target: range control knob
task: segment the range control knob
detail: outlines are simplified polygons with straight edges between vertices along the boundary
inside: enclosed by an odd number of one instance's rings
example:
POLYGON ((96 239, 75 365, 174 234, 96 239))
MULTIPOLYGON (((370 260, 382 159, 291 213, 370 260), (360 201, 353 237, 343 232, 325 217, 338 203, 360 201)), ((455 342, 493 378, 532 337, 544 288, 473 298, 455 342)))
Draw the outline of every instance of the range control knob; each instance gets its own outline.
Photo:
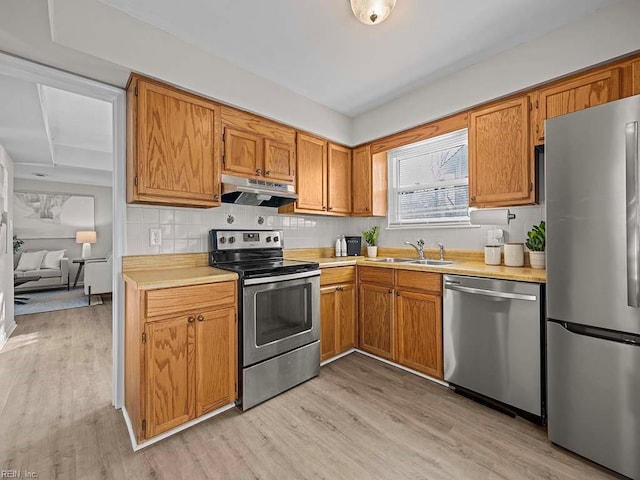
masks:
POLYGON ((274 236, 273 241, 277 243, 279 241, 279 237, 278 236, 274 236))
POLYGON ((228 239, 229 243, 235 243, 236 240, 235 237, 231 236, 233 237, 231 237, 228 239))
POLYGON ((266 236, 266 242, 269 243, 273 240, 272 239, 269 235, 267 238, 266 236))
POLYGON ((224 237, 220 237, 219 239, 219 243, 221 244, 225 244, 226 242, 226 238, 224 237))

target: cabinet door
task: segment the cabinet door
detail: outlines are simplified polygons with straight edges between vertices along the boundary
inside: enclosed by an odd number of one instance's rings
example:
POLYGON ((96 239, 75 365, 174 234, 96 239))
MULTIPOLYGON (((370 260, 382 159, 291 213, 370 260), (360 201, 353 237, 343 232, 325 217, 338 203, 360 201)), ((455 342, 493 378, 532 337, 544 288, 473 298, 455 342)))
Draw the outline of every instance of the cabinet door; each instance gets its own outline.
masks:
POLYGON ((400 364, 436 378, 443 379, 442 338, 442 330, 441 297, 427 294, 404 291, 396 291, 396 310, 398 329, 398 360, 400 364))
POLYGON ((156 84, 140 80, 138 84, 137 131, 135 150, 136 160, 136 177, 132 179, 136 195, 132 200, 152 201, 156 203, 181 204, 209 207, 220 205, 219 148, 220 109, 216 105, 156 84))
POLYGON ((371 151, 369 145, 353 150, 352 167, 352 200, 353 214, 365 216, 371 215, 373 199, 372 198, 372 164, 371 151))
POLYGON ((145 324, 146 342, 146 438, 154 436, 195 418, 195 370, 194 359, 195 349, 194 328, 185 315, 181 317, 145 324))
POLYGON ((520 205, 535 203, 535 198, 533 180, 534 176, 532 156, 529 140, 529 101, 527 96, 472 112, 469 118, 469 187, 470 205, 479 207, 520 205))
POLYGON ((264 175, 266 178, 280 181, 288 183, 292 183, 295 178, 295 152, 293 146, 279 143, 269 139, 265 139, 265 156, 264 175))
POLYGON ((234 402, 236 398, 237 372, 237 333, 236 312, 235 308, 228 308, 197 314, 195 324, 196 336, 196 416, 200 416, 223 406, 234 402))
POLYGON ((338 293, 336 285, 320 288, 321 335, 321 362, 338 354, 338 347, 337 343, 338 333, 338 319, 337 315, 338 297, 338 293))
POLYGON ((640 60, 632 62, 632 90, 631 94, 634 95, 640 94, 640 60))
POLYGON ((224 160, 223 164, 224 172, 229 174, 250 177, 262 176, 263 170, 263 138, 254 134, 226 127, 224 135, 224 160))
POLYGON ((328 165, 328 211, 334 213, 340 213, 347 214, 351 212, 351 150, 337 145, 329 144, 328 165))
POLYGON ((356 289, 355 284, 345 284, 338 287, 338 320, 337 343, 338 354, 356 347, 356 289))
POLYGON ((537 119, 535 143, 540 144, 544 143, 544 120, 614 101, 620 98, 620 76, 618 67, 596 73, 582 76, 578 78, 542 89, 538 92, 537 113, 537 119))
POLYGON ((391 360, 396 360, 394 311, 393 288, 367 284, 361 284, 359 288, 359 348, 365 351, 383 358, 391 360))
POLYGON ((321 211, 325 211, 327 207, 327 149, 326 142, 317 138, 302 134, 298 134, 297 139, 297 168, 296 181, 298 198, 297 203, 297 207, 301 209, 321 211))

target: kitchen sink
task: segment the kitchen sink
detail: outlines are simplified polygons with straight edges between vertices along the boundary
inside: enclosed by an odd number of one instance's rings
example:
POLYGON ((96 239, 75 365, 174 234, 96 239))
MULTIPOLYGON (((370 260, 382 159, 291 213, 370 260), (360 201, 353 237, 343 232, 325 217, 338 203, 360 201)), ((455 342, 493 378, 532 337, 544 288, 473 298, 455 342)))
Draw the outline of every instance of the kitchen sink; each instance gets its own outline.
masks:
POLYGON ((454 262, 450 261, 442 260, 429 259, 426 259, 422 260, 413 260, 408 263, 424 265, 437 266, 448 266, 453 265, 454 262))
POLYGON ((409 263, 414 261, 412 259, 396 258, 376 258, 375 259, 371 259, 369 260, 373 262, 388 263, 409 263))

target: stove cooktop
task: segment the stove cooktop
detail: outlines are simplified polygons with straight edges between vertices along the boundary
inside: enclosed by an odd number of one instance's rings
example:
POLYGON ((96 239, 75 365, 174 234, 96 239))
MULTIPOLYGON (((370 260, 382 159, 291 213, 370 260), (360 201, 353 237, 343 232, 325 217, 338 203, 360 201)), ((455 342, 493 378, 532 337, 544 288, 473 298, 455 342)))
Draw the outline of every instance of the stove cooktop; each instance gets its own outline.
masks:
POLYGON ((309 262, 292 260, 274 259, 264 260, 248 261, 230 262, 218 263, 214 265, 217 268, 232 271, 239 274, 243 278, 255 278, 259 277, 283 275, 311 271, 319 269, 319 264, 314 262, 309 262))

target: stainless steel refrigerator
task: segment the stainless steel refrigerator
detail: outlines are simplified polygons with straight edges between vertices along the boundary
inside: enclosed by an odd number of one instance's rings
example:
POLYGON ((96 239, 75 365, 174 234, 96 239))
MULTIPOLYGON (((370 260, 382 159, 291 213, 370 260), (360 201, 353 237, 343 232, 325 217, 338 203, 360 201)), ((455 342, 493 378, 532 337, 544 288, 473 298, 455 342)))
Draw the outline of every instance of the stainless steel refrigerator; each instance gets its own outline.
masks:
POLYGON ((547 271, 548 275, 547 332, 548 432, 551 441, 628 477, 640 479, 640 174, 638 151, 640 112, 640 95, 546 121, 547 271))

